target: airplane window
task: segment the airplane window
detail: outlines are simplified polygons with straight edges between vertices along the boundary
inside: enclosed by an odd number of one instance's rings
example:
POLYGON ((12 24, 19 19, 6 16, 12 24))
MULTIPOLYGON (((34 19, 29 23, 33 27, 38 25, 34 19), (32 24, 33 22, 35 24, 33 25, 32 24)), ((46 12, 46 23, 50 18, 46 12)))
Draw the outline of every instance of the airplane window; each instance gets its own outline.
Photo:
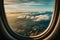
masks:
POLYGON ((27 37, 31 36, 35 36, 40 34, 46 30, 46 29, 49 25, 52 18, 53 13, 54 9, 54 0, 4 0, 4 6, 7 20, 10 27, 13 31, 20 35, 25 36, 29 36, 27 37))

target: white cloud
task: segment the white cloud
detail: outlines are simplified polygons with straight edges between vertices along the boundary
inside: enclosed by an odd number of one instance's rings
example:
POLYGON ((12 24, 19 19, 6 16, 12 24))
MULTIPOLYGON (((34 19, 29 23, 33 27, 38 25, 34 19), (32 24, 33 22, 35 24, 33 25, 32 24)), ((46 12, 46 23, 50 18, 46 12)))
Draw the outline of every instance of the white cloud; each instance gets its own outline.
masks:
POLYGON ((27 16, 25 15, 21 16, 16 17, 18 18, 25 18, 25 17, 26 16, 26 18, 27 18, 34 19, 33 21, 38 21, 45 20, 49 20, 50 19, 50 15, 49 17, 46 13, 45 15, 41 15, 37 16, 33 17, 35 16, 31 16, 32 17, 30 18, 30 16, 27 16), (33 18, 38 18, 36 19, 33 18))
POLYGON ((39 11, 37 12, 46 11, 52 11, 54 9, 50 8, 41 8, 30 6, 33 5, 43 5, 45 4, 40 4, 36 3, 38 4, 30 3, 22 3, 24 4, 19 4, 9 5, 5 5, 5 8, 6 12, 14 12, 27 11, 39 11))
POLYGON ((37 19, 33 21, 38 21, 45 20, 49 20, 49 16, 47 15, 40 15, 35 17, 37 18, 37 19))
MULTIPOLYGON (((22 3, 22 5, 45 5, 43 4, 31 2, 28 2, 30 3, 22 3)), ((21 5, 21 4, 20 3, 20 5, 21 5)))

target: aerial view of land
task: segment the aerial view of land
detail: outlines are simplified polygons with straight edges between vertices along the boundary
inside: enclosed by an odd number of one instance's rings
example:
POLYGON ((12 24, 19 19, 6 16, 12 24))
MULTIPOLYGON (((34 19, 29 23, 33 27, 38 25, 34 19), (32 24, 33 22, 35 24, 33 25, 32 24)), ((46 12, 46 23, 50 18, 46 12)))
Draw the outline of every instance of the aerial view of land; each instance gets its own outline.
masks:
POLYGON ((6 16, 9 24, 12 29, 16 32, 22 35, 27 36, 34 36, 39 34, 43 32, 48 26, 50 22, 52 16, 52 12, 47 12, 49 11, 41 13, 39 12, 24 12, 26 13, 22 12, 15 12, 7 13, 6 16))

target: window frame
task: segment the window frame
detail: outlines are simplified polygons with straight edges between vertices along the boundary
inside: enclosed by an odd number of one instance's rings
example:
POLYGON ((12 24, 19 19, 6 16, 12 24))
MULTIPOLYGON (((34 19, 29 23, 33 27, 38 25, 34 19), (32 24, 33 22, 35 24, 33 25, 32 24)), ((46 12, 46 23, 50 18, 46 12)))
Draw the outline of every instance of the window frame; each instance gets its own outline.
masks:
POLYGON ((0 14, 1 18, 1 21, 3 25, 3 29, 5 29, 4 32, 6 30, 8 33, 9 34, 14 38, 19 39, 23 39, 23 40, 27 39, 25 40, 34 39, 43 39, 50 35, 53 29, 54 29, 58 19, 59 13, 59 0, 55 0, 55 6, 53 15, 50 25, 49 23, 49 28, 47 28, 47 30, 39 36, 35 37, 37 36, 33 37, 23 37, 17 34, 12 30, 11 29, 9 26, 9 25, 6 18, 4 7, 4 0, 1 0, 1 6, 0 4, 1 8, 1 16, 0 14), (49 31, 48 32, 48 30, 49 30, 49 31))

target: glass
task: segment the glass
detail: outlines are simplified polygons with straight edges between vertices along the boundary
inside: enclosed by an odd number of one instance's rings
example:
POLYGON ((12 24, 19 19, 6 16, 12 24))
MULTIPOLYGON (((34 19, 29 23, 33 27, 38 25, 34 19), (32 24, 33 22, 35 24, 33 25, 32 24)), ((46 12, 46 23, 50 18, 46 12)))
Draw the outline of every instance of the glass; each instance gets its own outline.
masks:
POLYGON ((23 36, 35 36, 41 33, 46 30, 47 26, 48 27, 51 20, 54 8, 54 0, 4 0, 4 3, 5 11, 8 23, 11 29, 15 32, 23 36))

